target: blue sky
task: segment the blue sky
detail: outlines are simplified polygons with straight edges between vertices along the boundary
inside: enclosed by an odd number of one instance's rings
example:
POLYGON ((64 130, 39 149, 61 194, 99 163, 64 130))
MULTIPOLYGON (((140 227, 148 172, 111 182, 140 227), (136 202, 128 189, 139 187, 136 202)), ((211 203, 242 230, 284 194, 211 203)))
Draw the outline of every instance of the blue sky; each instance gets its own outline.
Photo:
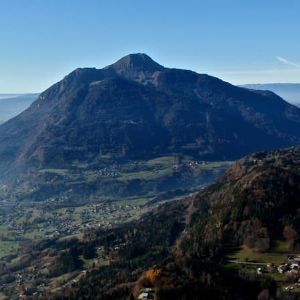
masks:
POLYGON ((165 66, 191 69, 201 73, 208 73, 233 83, 300 82, 300 41, 299 37, 300 21, 300 0, 171 0, 26 0, 0 0, 0 93, 15 92, 37 92, 42 91, 77 67, 102 67, 129 53, 144 52, 165 66))

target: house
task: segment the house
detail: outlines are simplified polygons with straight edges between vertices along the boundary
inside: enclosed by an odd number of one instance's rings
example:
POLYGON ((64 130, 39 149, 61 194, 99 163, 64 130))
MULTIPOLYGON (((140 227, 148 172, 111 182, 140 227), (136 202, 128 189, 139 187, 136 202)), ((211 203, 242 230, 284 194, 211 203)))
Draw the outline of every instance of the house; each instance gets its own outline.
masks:
POLYGON ((260 275, 263 273, 262 270, 262 268, 257 268, 257 274, 260 275))
POLYGON ((300 266, 300 258, 298 257, 291 260, 291 268, 299 268, 300 266))
POLYGON ((152 292, 153 294, 153 290, 149 291, 143 291, 138 297, 138 299, 152 299, 154 298, 152 292))
POLYGON ((282 264, 284 265, 281 265, 277 268, 278 272, 282 274, 283 273, 287 271, 288 269, 288 268, 287 264, 282 264))
POLYGON ((148 299, 148 293, 142 292, 138 297, 138 299, 148 299))
POLYGON ((142 292, 138 297, 138 299, 153 299, 153 297, 150 293, 146 292, 142 292))

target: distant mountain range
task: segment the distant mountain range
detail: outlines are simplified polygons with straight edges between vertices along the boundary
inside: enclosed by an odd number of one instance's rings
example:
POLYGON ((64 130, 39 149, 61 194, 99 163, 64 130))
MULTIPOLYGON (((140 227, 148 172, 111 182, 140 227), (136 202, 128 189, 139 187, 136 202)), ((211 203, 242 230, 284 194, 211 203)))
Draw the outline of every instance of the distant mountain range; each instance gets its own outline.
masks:
POLYGON ((300 144, 300 109, 288 103, 272 92, 252 90, 234 86, 215 77, 190 71, 163 67, 145 54, 131 54, 102 69, 88 68, 80 68, 75 70, 41 94, 29 108, 16 117, 0 126, 0 169, 3 177, 6 171, 45 167, 70 167, 74 161, 82 163, 97 163, 104 157, 110 156, 117 160, 141 159, 172 154, 182 154, 201 159, 212 160, 233 160, 253 151, 285 147, 300 144))
POLYGON ((252 84, 242 85, 242 87, 259 90, 268 90, 274 92, 287 101, 298 106, 300 106, 300 83, 270 83, 268 84, 252 84))
POLYGON ((30 106, 32 102, 38 98, 38 94, 0 94, 0 123, 2 123, 12 118, 26 109, 30 106))

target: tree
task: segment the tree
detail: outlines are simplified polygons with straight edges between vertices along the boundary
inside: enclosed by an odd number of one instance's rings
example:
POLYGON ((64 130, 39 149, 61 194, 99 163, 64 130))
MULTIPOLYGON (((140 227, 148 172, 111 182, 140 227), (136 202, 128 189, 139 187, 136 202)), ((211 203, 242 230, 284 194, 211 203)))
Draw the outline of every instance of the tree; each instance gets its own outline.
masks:
POLYGON ((295 244, 295 242, 298 238, 298 234, 297 233, 293 228, 292 226, 285 226, 283 231, 283 235, 285 239, 286 239, 288 243, 289 249, 293 249, 295 244))

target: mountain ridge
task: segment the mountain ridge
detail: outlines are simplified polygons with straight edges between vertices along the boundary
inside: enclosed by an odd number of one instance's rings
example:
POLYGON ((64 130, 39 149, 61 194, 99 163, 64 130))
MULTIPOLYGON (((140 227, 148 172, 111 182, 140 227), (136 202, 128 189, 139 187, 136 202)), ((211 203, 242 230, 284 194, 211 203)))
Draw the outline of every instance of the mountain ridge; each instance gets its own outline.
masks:
POLYGON ((265 83, 261 84, 249 84, 239 85, 242 87, 259 90, 268 90, 272 91, 277 94, 288 102, 298 106, 300 105, 300 83, 265 83))
POLYGON ((90 68, 78 68, 42 93, 36 101, 24 112, 0 126, 0 167, 4 174, 11 171, 59 165, 66 166, 77 160, 90 163, 101 159, 102 155, 110 154, 117 159, 139 159, 144 157, 161 156, 171 153, 189 155, 200 159, 225 160, 235 159, 253 151, 291 146, 300 143, 300 110, 284 101, 279 96, 261 91, 251 91, 247 89, 236 87, 217 78, 187 70, 166 68, 155 62, 146 54, 131 54, 102 69, 90 68))

